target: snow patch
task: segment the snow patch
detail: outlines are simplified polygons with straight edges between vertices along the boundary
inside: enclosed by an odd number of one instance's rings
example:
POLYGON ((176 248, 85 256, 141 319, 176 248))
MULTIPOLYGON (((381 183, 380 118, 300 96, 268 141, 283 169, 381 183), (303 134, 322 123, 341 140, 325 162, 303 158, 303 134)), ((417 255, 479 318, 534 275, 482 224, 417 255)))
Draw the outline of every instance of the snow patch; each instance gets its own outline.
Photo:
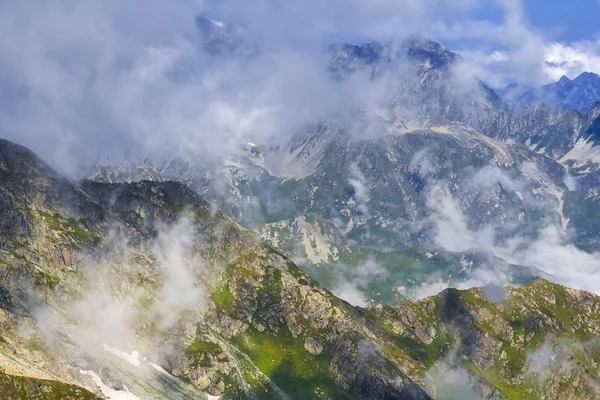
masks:
POLYGON ((112 354, 128 362, 137 367, 141 367, 140 356, 140 352, 134 351, 130 354, 124 352, 118 349, 109 346, 103 343, 103 350, 112 354))
POLYGON ((125 391, 117 390, 113 389, 106 385, 98 375, 92 371, 88 371, 80 370, 81 374, 89 376, 94 382, 98 387, 104 396, 111 400, 140 400, 140 398, 132 393, 128 388, 124 386, 125 391))
POLYGON ((149 365, 157 371, 168 376, 171 376, 171 374, 167 371, 162 368, 162 367, 157 364, 153 363, 148 363, 149 365))
POLYGON ((580 163, 584 161, 590 161, 594 163, 600 163, 600 146, 594 146, 594 143, 592 141, 588 141, 584 139, 579 139, 575 144, 571 150, 562 157, 558 162, 563 163, 570 160, 574 160, 580 163))

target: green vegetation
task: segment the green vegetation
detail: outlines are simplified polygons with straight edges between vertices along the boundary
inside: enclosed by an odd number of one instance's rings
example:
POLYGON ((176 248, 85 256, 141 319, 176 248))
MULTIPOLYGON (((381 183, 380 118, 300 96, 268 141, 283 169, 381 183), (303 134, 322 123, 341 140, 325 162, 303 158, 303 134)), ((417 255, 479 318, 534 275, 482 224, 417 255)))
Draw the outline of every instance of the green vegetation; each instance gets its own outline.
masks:
POLYGON ((15 400, 32 400, 30 399, 43 400, 100 400, 100 398, 85 389, 62 382, 8 375, 0 372, 0 399, 15 400))
POLYGON ((30 350, 34 351, 43 352, 47 351, 46 345, 44 343, 42 339, 37 333, 32 333, 34 334, 31 334, 27 342, 27 346, 30 350))
POLYGON ((62 239, 66 239, 74 246, 79 246, 88 244, 97 245, 102 242, 102 237, 94 233, 87 228, 84 221, 73 218, 65 218, 56 212, 52 213, 40 210, 38 210, 38 213, 42 219, 46 222, 51 230, 62 239))
POLYGON ((283 330, 276 334, 261 332, 251 327, 244 333, 234 338, 234 344, 242 351, 248 355, 256 366, 279 387, 288 393, 293 394, 299 399, 329 398, 333 399, 346 397, 341 395, 329 370, 331 356, 325 351, 318 355, 312 355, 304 347, 304 339, 300 337, 294 338, 288 330, 283 330))

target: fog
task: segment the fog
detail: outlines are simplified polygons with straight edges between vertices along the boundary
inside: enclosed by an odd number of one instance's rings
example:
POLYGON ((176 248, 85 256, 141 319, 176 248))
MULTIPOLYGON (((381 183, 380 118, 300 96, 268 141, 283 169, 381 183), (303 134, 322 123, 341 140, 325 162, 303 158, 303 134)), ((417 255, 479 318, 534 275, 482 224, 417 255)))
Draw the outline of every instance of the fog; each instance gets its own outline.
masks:
MULTIPOLYGON (((91 3, 71 1, 59 2, 40 1, 4 3, 0 8, 0 98, 1 105, 0 135, 30 147, 54 165, 72 175, 82 172, 78 169, 92 159, 115 161, 145 156, 166 158, 176 156, 200 162, 229 154, 247 141, 264 142, 285 137, 292 131, 316 119, 349 110, 373 108, 382 94, 364 81, 334 82, 326 71, 325 46, 336 41, 362 42, 375 39, 385 43, 417 33, 440 40, 468 39, 472 30, 457 27, 477 25, 487 45, 504 46, 511 68, 521 67, 522 76, 538 76, 544 61, 528 50, 531 44, 546 43, 539 33, 529 30, 519 2, 497 1, 505 13, 505 21, 495 25, 488 21, 479 21, 471 15, 482 4, 481 0, 448 1, 444 0, 412 1, 385 0, 376 2, 350 1, 284 3, 274 0, 249 3, 240 1, 140 1, 91 3), (209 22, 197 23, 196 17, 202 15, 213 20, 209 22), (214 42, 214 30, 225 37, 221 42, 214 42)), ((472 71, 486 77, 485 65, 471 59, 472 71)))

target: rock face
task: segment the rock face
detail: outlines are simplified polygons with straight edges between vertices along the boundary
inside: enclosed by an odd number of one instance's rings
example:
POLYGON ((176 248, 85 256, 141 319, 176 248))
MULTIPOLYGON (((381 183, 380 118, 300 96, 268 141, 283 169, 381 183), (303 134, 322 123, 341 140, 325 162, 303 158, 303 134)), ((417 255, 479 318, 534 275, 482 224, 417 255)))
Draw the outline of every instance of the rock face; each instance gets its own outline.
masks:
MULTIPOLYGON (((518 289, 474 289, 467 291, 448 290, 420 301, 367 309, 355 308, 326 291, 284 256, 265 245, 183 185, 172 182, 156 183, 106 184, 87 181, 75 185, 62 178, 26 149, 0 140, 0 159, 5 167, 0 173, 0 190, 2 206, 2 246, 0 253, 3 321, 0 329, 3 367, 25 364, 40 374, 82 386, 105 396, 128 395, 132 398, 201 398, 204 392, 229 398, 283 398, 424 399, 443 396, 449 386, 456 386, 455 374, 486 398, 566 397, 590 397, 597 382, 598 347, 594 339, 600 328, 600 298, 541 280, 518 289), (90 320, 94 329, 84 329, 90 320)), ((72 389, 79 398, 87 398, 84 389, 72 389)))
MULTIPOLYGON (((597 131, 599 108, 596 103, 600 98, 599 84, 600 80, 596 74, 586 72, 572 81, 565 78, 554 84, 528 91, 518 100, 505 102, 492 90, 467 72, 468 67, 459 55, 453 53, 436 42, 422 38, 414 38, 398 44, 392 43, 384 46, 374 43, 358 46, 338 44, 328 47, 332 56, 331 69, 339 76, 357 73, 369 74, 374 81, 383 80, 391 92, 388 101, 392 106, 401 108, 408 120, 415 116, 422 118, 444 118, 452 121, 464 123, 493 138, 524 145, 536 152, 552 158, 574 170, 574 174, 583 178, 598 171, 598 136, 593 133, 597 131)), ((596 183, 597 179, 589 179, 585 187, 596 183)))
POLYGON ((585 72, 572 80, 564 76, 558 81, 550 84, 535 88, 528 89, 522 93, 515 93, 515 91, 508 91, 505 95, 506 100, 512 103, 527 104, 538 102, 542 102, 569 110, 584 112, 588 111, 594 103, 600 101, 600 76, 594 73, 585 72))

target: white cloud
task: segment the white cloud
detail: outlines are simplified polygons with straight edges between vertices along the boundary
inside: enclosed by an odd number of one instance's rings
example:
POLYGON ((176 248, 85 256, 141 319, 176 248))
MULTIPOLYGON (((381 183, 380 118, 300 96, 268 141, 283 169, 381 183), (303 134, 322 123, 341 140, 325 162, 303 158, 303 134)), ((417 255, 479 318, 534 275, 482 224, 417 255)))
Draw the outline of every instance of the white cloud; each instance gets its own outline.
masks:
POLYGON ((600 253, 588 253, 569 243, 565 233, 559 226, 551 225, 544 229, 539 238, 533 241, 522 238, 516 238, 510 241, 507 247, 494 249, 497 255, 512 263, 536 267, 548 274, 552 275, 557 282, 573 288, 587 290, 600 294, 600 253))
POLYGON ((600 73, 600 42, 596 41, 581 41, 569 44, 565 44, 556 42, 550 43, 545 46, 545 54, 544 73, 548 80, 555 81, 559 79, 563 76, 573 78, 584 72, 591 72, 600 73))
POLYGON ((343 85, 331 81, 324 71, 323 47, 334 40, 389 40, 417 32, 440 40, 475 43, 458 49, 472 64, 472 71, 495 86, 516 80, 526 83, 544 83, 563 74, 572 76, 584 70, 598 71, 598 43, 593 41, 570 44, 554 43, 530 26, 519 1, 497 1, 503 6, 504 18, 500 23, 473 19, 471 14, 484 0, 437 0, 417 1, 381 0, 373 2, 336 0, 326 3, 314 0, 293 3, 265 0, 250 3, 239 0, 201 2, 154 0, 149 2, 135 0, 126 2, 5 2, 0 7, 0 135, 24 144, 65 170, 77 171, 78 161, 95 158, 125 158, 142 153, 163 155, 173 153, 197 160, 207 160, 230 152, 240 144, 283 135, 322 115, 334 115, 341 110, 370 108, 381 95, 380 88, 356 81, 343 85), (249 43, 259 48, 260 55, 251 60, 234 59, 218 60, 202 49, 201 36, 193 18, 203 12, 228 26, 240 26, 249 43))
POLYGON ((430 222, 434 224, 436 231, 434 235, 435 244, 453 252, 461 252, 478 247, 474 235, 469 229, 467 223, 467 219, 462 210, 459 203, 452 196, 448 188, 441 185, 433 185, 429 190, 426 200, 427 207, 432 211, 430 218, 430 222))
POLYGON ((345 273, 349 272, 350 276, 340 279, 332 291, 336 296, 355 306, 366 307, 370 304, 366 292, 369 284, 374 280, 379 279, 383 279, 387 276, 387 272, 379 266, 374 259, 369 258, 363 263, 354 268, 346 266, 340 266, 339 276, 343 277, 345 273))
POLYGON ((600 73, 600 46, 598 41, 584 40, 571 43, 564 43, 557 41, 535 28, 528 20, 522 1, 518 0, 495 0, 503 8, 504 18, 500 23, 469 19, 447 23, 442 21, 434 25, 435 36, 442 40, 460 41, 466 39, 477 42, 475 46, 467 45, 456 49, 463 57, 473 64, 474 70, 481 78, 495 87, 502 87, 509 83, 515 82, 525 85, 539 85, 555 81, 564 75, 573 78, 585 71, 600 73))

